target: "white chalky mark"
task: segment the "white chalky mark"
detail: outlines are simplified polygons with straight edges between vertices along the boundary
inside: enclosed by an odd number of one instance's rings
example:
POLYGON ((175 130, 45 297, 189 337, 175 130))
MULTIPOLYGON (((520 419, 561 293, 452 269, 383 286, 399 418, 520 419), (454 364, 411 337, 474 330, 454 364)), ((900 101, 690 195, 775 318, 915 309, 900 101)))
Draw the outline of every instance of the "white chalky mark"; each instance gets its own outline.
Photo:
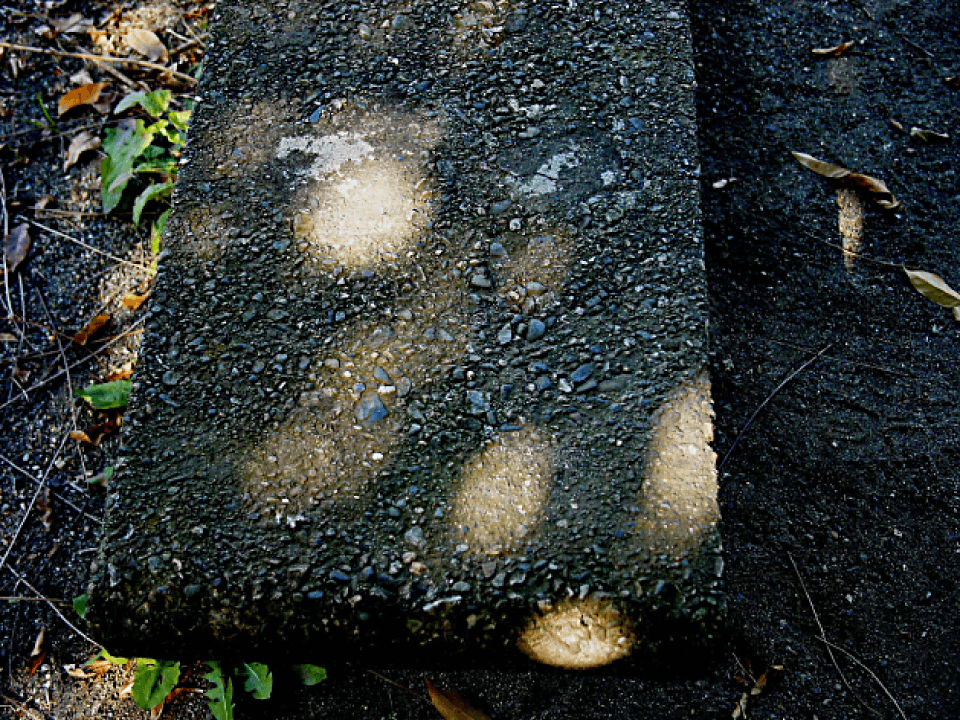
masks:
POLYGON ((297 137, 283 137, 276 156, 281 159, 295 151, 316 156, 316 161, 303 173, 318 179, 339 170, 342 165, 348 162, 358 163, 372 155, 375 148, 363 140, 358 138, 352 141, 337 135, 330 135, 319 138, 297 137))
POLYGON ((580 149, 578 145, 573 145, 570 151, 556 154, 550 160, 539 167, 535 175, 529 180, 520 184, 519 189, 523 194, 540 196, 556 192, 559 175, 562 170, 578 167, 581 163, 576 154, 580 149))

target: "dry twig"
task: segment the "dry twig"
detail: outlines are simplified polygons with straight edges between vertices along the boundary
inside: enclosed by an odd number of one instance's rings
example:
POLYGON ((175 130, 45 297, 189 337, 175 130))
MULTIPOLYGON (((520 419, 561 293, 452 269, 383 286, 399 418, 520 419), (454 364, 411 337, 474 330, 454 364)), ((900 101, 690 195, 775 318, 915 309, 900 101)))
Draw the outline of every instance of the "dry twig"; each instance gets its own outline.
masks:
POLYGON ((833 343, 829 343, 795 370, 788 375, 763 401, 752 414, 738 434, 718 466, 717 470, 718 474, 723 468, 741 439, 758 415, 775 396, 793 379, 826 353, 833 345, 833 343))
POLYGON ((123 259, 94 247, 87 244, 73 237, 54 229, 35 221, 20 215, 18 218, 54 235, 65 239, 95 253, 102 255, 120 263, 133 266, 143 270, 149 270, 148 266, 123 259))
POLYGON ((6 551, 0 561, 0 568, 4 567, 25 525, 36 502, 44 488, 46 480, 62 450, 69 436, 65 435, 58 448, 51 459, 34 494, 25 510, 18 526, 13 536, 9 541, 6 551))
POLYGON ((65 57, 71 57, 98 62, 128 64, 132 64, 166 73, 190 84, 194 84, 198 82, 195 78, 157 63, 130 58, 118 58, 109 56, 86 53, 77 53, 26 46, 3 42, 0 42, 0 47, 18 51, 46 54, 65 57))
POLYGON ((80 630, 64 616, 57 606, 52 601, 48 600, 19 573, 10 566, 5 567, 17 579, 18 583, 21 583, 48 605, 65 624, 78 635, 94 646, 102 649, 101 645, 80 630))
POLYGON ((791 553, 787 552, 788 557, 799 582, 820 633, 818 639, 825 644, 828 654, 844 685, 853 696, 868 710, 878 716, 882 715, 878 711, 866 703, 852 687, 839 665, 833 652, 834 648, 845 654, 859 666, 867 671, 873 679, 893 703, 903 720, 908 720, 899 704, 875 674, 871 671, 851 653, 827 640, 824 628, 795 561, 791 553))
MULTIPOLYGON (((143 322, 144 318, 140 318, 134 324, 131 329, 112 338, 96 351, 84 358, 69 364, 68 368, 72 369, 97 356, 105 352, 111 347, 122 339, 133 334, 143 332, 136 327, 143 322)), ((38 382, 25 390, 28 393, 45 386, 65 373, 64 369, 60 371, 42 381, 38 382)), ((15 398, 0 404, 0 411, 18 400, 15 398)))

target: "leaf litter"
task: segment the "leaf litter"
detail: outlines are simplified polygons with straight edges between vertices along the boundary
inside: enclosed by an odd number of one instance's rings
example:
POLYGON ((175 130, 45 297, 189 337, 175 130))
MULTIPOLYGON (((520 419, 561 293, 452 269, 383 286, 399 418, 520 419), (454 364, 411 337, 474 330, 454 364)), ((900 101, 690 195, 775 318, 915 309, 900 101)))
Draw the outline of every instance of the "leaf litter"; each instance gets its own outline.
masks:
POLYGON ((833 58, 840 57, 847 53, 852 48, 856 45, 856 41, 848 41, 835 46, 824 48, 815 48, 811 50, 812 54, 822 57, 833 58))
POLYGON ((893 195, 884 182, 876 178, 856 172, 838 165, 822 161, 806 153, 792 151, 792 154, 800 164, 818 174, 835 181, 842 186, 854 188, 865 193, 871 200, 884 209, 893 210, 900 208, 901 204, 893 195))
POLYGON ((89 339, 107 325, 111 320, 111 315, 98 315, 94 317, 79 331, 73 337, 71 341, 80 346, 85 346, 89 339))
POLYGON ((23 223, 14 228, 5 239, 4 244, 4 260, 8 271, 11 273, 15 272, 18 267, 25 259, 29 250, 31 243, 31 239, 29 233, 29 224, 23 223))
POLYGON ((445 720, 491 720, 488 715, 469 704, 464 698, 454 691, 437 689, 429 679, 424 678, 433 705, 445 720))
POLYGON ((904 272, 915 289, 922 295, 932 302, 943 307, 951 309, 955 318, 960 322, 960 294, 946 283, 944 279, 938 275, 928 272, 904 268, 904 272))
POLYGON ((93 105, 97 103, 103 90, 108 84, 104 82, 96 82, 83 85, 68 92, 61 97, 58 102, 58 114, 61 116, 75 108, 87 105, 93 105))
POLYGON ((67 151, 63 166, 64 172, 78 162, 81 155, 88 151, 97 149, 101 147, 101 138, 88 130, 84 130, 73 137, 67 151))
POLYGON ((126 42, 134 50, 153 62, 161 60, 165 62, 169 58, 167 48, 152 30, 140 28, 129 29, 126 35, 126 42))

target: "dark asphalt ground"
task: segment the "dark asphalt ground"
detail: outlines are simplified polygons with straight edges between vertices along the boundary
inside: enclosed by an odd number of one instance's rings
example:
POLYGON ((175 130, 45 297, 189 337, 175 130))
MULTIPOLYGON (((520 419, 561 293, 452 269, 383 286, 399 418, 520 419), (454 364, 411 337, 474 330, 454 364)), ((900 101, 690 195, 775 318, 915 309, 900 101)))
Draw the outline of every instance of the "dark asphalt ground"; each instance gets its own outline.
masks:
MULTIPOLYGON (((690 677, 674 662, 658 673, 571 674, 547 670, 524 676, 481 670, 430 673, 436 685, 455 689, 495 718, 729 718, 743 694, 770 665, 784 668, 749 705, 750 718, 851 718, 871 716, 950 720, 960 706, 958 607, 958 523, 957 322, 912 290, 899 263, 934 272, 960 287, 956 230, 959 207, 956 142, 924 145, 890 123, 956 135, 957 90, 943 79, 960 73, 956 2, 801 2, 770 6, 741 2, 693 4, 709 283, 712 300, 716 450, 722 459, 754 416, 722 470, 721 498, 730 638, 712 665, 690 677), (836 188, 794 162, 794 149, 881 178, 903 205, 894 213, 864 204, 860 256, 847 268, 841 251, 836 188), (810 52, 851 40, 858 42, 843 58, 818 58, 810 52), (820 636, 821 628, 835 648, 832 661, 820 636)), ((10 717, 90 717, 98 691, 115 717, 137 717, 129 699, 116 703, 106 681, 74 682, 61 668, 88 657, 88 651, 45 605, 20 603, 0 617, 4 692, 10 717), (33 678, 24 678, 25 659, 41 626, 47 627, 50 660, 33 678)), ((240 707, 247 717, 432 717, 428 704, 360 669, 332 669, 328 682, 303 692, 279 678, 275 700, 240 707)), ((77 519, 61 503, 64 522, 50 534, 32 517, 7 561, 47 596, 69 598, 83 590, 97 523, 77 519)), ((43 288, 55 316, 74 330, 99 305, 88 280, 100 271, 86 253, 42 240, 35 245, 24 288, 43 288)), ((68 419, 62 385, 3 410, 3 454, 38 475, 45 470, 68 419)), ((82 177, 62 178, 59 142, 9 144, 3 158, 9 212, 51 192, 67 199, 82 177)), ((50 84, 58 66, 75 73, 81 63, 27 55, 21 77, 2 76, 11 130, 27 129, 26 119, 42 120, 33 93, 56 99, 50 84)), ((96 220, 59 226, 113 252, 127 252, 137 241, 121 222, 96 220)), ((3 538, 13 537, 34 486, 3 476, 3 538)), ((56 491, 96 517, 99 501, 77 494, 56 473, 75 478, 80 461, 71 459, 49 477, 56 491)), ((422 693, 418 671, 402 670, 403 658, 385 658, 383 674, 422 693)), ((166 712, 186 718, 203 711, 198 696, 186 693, 166 712)), ((7 12, 2 35, 22 40, 34 19, 15 24, 7 12)), ((109 443, 87 458, 92 471, 113 453, 109 443)), ((7 573, 5 592, 24 594, 7 573)))

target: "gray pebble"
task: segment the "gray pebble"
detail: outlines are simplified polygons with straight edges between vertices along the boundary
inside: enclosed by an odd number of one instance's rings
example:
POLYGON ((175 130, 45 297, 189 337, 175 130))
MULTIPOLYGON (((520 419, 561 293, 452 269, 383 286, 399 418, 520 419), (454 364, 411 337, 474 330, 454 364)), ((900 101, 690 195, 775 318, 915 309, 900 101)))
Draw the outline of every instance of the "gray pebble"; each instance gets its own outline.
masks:
POLYGON ((546 327, 544 323, 538 319, 534 319, 529 322, 526 334, 526 339, 532 342, 541 339, 544 335, 546 331, 546 327))
POLYGON ((355 407, 355 415, 360 422, 366 425, 371 425, 387 417, 389 413, 388 409, 384 405, 378 393, 374 390, 368 390, 363 393, 360 400, 355 407))
POLYGON ((582 365, 575 370, 571 376, 571 379, 574 384, 579 384, 587 380, 595 371, 595 363, 587 363, 582 365))

